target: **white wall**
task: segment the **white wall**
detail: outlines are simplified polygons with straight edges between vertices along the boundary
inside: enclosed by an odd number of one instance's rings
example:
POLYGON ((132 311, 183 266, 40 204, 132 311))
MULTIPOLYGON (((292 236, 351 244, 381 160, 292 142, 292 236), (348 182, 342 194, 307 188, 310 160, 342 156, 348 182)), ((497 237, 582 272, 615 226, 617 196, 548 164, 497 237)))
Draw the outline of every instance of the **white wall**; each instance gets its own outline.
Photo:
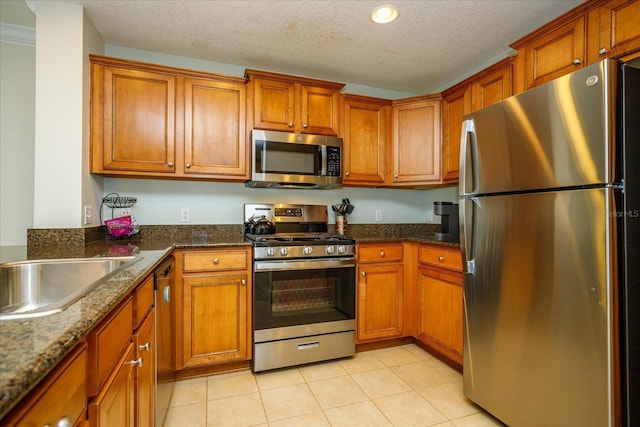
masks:
MULTIPOLYGON (((242 224, 243 204, 248 203, 277 202, 328 205, 330 213, 330 222, 335 221, 330 205, 341 203, 342 198, 349 198, 355 209, 349 219, 349 223, 375 223, 375 210, 382 210, 382 223, 412 223, 439 222, 440 217, 433 218, 433 201, 456 201, 457 187, 429 190, 372 189, 345 187, 341 189, 329 190, 255 189, 246 188, 243 184, 181 181, 105 178, 105 193, 116 192, 122 196, 136 197, 138 201, 131 209, 131 213, 141 225, 158 224, 182 224, 180 217, 181 209, 187 207, 190 211, 190 224, 242 224)), ((106 209, 103 215, 105 220, 112 217, 111 209, 106 209)), ((115 210, 113 216, 120 216, 121 212, 115 210)))
POLYGON ((1 42, 0 47, 0 220, 0 246, 21 245, 26 244, 26 229, 33 227, 34 156, 35 88, 35 44, 26 42, 19 44, 1 42))

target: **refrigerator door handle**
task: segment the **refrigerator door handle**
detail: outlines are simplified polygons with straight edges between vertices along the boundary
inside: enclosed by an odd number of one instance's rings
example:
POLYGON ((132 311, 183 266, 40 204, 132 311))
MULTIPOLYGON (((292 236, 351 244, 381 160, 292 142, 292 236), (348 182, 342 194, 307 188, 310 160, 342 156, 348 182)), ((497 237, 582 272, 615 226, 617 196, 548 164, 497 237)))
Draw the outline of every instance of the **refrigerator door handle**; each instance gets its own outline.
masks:
POLYGON ((460 196, 468 195, 472 194, 473 188, 473 163, 472 148, 470 138, 472 138, 475 142, 475 127, 474 120, 472 118, 463 121, 461 130, 460 153, 459 184, 459 192, 460 196))
POLYGON ((472 249, 474 245, 473 238, 474 233, 473 229, 476 201, 478 199, 468 198, 461 198, 461 208, 459 212, 460 220, 460 232, 463 261, 463 274, 475 275, 475 258, 472 249))

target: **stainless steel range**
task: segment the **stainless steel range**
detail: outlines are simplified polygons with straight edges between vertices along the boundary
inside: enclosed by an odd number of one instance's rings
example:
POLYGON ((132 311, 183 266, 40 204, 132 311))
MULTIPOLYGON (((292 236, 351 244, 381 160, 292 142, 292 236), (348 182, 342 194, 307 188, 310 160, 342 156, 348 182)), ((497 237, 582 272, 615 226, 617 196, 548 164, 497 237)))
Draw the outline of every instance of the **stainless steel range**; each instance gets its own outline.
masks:
POLYGON ((245 237, 251 240, 254 246, 253 311, 254 333, 253 372, 260 371, 350 356, 355 355, 355 241, 347 236, 327 233, 328 214, 326 205, 246 204, 244 208, 245 237))

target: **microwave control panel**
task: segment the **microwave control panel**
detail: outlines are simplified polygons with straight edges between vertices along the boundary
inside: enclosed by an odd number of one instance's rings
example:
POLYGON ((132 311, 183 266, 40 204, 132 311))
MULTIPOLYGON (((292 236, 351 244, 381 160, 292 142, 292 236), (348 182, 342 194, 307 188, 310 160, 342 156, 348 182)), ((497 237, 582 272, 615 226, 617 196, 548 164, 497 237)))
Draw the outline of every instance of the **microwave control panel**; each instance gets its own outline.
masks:
POLYGON ((332 146, 326 146, 327 158, 327 167, 326 176, 334 176, 338 177, 341 176, 341 151, 340 147, 332 146))

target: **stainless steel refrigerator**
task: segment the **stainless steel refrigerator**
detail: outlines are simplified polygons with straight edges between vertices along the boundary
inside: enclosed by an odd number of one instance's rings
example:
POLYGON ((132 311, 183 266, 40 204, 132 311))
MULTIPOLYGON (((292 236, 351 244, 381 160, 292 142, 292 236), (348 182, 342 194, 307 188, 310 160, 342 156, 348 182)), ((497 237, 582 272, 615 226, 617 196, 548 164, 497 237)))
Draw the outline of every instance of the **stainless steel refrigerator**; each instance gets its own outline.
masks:
POLYGON ((611 60, 605 60, 466 116, 461 139, 460 219, 464 274, 464 351, 463 374, 465 395, 510 426, 581 426, 640 425, 639 373, 640 343, 640 249, 640 71, 611 60))

